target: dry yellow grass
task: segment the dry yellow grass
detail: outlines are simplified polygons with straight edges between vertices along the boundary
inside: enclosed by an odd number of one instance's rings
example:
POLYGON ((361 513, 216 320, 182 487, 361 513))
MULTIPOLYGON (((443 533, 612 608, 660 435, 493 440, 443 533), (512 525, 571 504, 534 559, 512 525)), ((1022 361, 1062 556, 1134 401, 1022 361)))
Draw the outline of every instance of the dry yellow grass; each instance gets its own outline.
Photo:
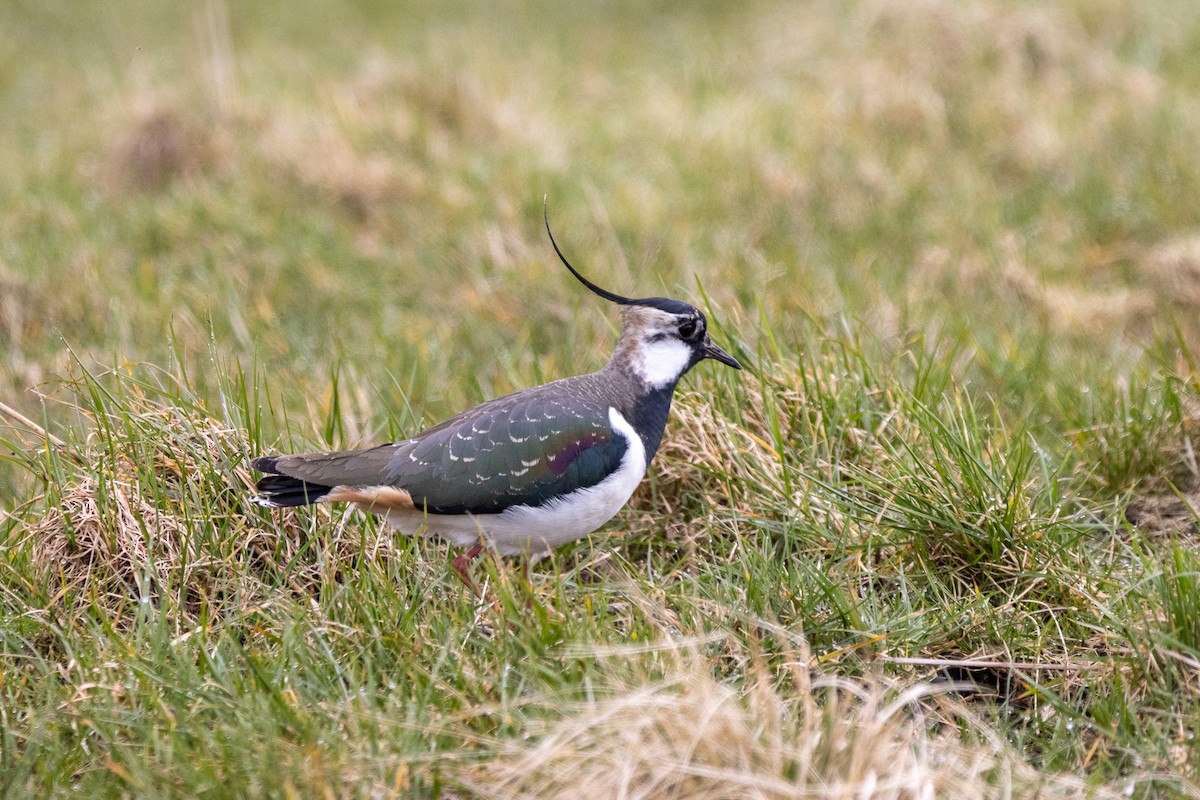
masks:
MULTIPOLYGON (((43 496, 29 499, 42 513, 25 513, 11 534, 28 547, 37 576, 53 589, 53 603, 70 602, 74 613, 85 607, 98 608, 124 624, 130 622, 129 609, 140 602, 171 610, 182 626, 202 611, 210 619, 264 600, 282 587, 306 596, 326 577, 345 569, 365 549, 371 558, 388 559, 394 545, 392 534, 346 511, 316 548, 309 545, 314 531, 291 511, 267 514, 249 504, 253 478, 247 462, 249 447, 244 430, 234 429, 199 411, 166 405, 134 390, 125 405, 86 415, 96 432, 78 446, 59 441, 41 445, 53 449, 59 476, 43 496)), ((337 512, 316 511, 317 522, 330 525, 337 512)))
MULTIPOLYGON (((243 435, 207 418, 174 409, 145 406, 134 410, 125 437, 105 440, 96 435, 76 451, 63 452, 61 462, 68 472, 56 486, 43 514, 18 527, 14 533, 28 542, 42 579, 59 588, 58 596, 107 608, 119 617, 119 611, 142 599, 157 602, 164 591, 173 589, 193 604, 203 597, 215 599, 232 592, 240 580, 236 563, 219 556, 220 551, 254 550, 262 533, 241 525, 229 526, 229 517, 237 515, 247 484, 239 481, 245 469, 227 472, 213 467, 235 463, 246 450, 243 435), (213 536, 220 531, 238 537, 213 548, 213 536), (151 429, 159 434, 147 451, 144 434, 151 429), (210 505, 196 503, 203 498, 215 500, 210 505)), ((94 420, 112 435, 123 420, 94 420)))
POLYGON ((738 689, 715 680, 705 657, 693 649, 667 643, 658 648, 665 674, 657 680, 613 673, 611 684, 595 687, 596 699, 566 704, 547 698, 548 722, 527 730, 525 741, 481 742, 482 764, 458 772, 455 778, 480 797, 517 800, 592 797, 656 800, 721 800, 807 798, 814 800, 904 800, 1012 798, 1119 798, 1121 792, 1090 788, 1072 777, 1039 773, 947 693, 951 688, 918 683, 904 685, 880 679, 853 680, 810 672, 806 666, 792 666, 780 684, 760 674, 738 689))

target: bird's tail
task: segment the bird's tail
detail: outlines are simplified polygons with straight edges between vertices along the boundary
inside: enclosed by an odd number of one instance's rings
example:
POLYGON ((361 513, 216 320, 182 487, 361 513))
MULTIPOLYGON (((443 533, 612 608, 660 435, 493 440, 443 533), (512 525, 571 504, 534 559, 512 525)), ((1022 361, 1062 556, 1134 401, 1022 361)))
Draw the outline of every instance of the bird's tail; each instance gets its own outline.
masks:
POLYGON ((271 508, 282 508, 302 506, 320 502, 331 492, 333 487, 309 482, 279 473, 276 464, 278 457, 261 457, 252 460, 252 467, 265 474, 256 484, 257 494, 250 499, 258 505, 271 508))

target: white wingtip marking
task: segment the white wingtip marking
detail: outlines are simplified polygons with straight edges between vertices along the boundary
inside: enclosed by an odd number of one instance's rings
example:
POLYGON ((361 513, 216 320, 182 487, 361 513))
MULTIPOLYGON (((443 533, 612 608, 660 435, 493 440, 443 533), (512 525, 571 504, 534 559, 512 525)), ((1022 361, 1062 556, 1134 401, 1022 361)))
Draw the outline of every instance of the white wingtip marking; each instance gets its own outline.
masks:
POLYGON ((280 508, 280 505, 260 495, 253 495, 249 498, 252 503, 261 507, 270 508, 280 508))

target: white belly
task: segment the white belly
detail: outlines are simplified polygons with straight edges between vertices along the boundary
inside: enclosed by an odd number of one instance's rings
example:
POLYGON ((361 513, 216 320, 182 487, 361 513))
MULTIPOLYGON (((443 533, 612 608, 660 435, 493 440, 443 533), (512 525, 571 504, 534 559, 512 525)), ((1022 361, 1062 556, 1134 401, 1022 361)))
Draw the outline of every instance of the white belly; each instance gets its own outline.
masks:
POLYGON ((581 489, 537 507, 515 505, 498 514, 476 515, 443 515, 396 511, 389 512, 388 521, 393 527, 409 535, 421 533, 446 539, 460 546, 469 547, 483 541, 498 555, 537 555, 588 535, 612 518, 627 502, 644 475, 647 465, 644 446, 639 435, 622 415, 611 407, 608 415, 613 429, 627 438, 629 445, 617 470, 595 486, 581 489))

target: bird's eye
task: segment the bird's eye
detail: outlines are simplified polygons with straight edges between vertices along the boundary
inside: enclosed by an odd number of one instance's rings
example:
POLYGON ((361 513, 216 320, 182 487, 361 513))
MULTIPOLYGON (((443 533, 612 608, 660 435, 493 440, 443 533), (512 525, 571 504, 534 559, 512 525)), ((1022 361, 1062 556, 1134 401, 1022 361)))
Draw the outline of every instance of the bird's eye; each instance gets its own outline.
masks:
POLYGON ((680 325, 678 329, 679 336, 684 339, 690 339, 697 333, 697 322, 694 320, 687 320, 680 325))

